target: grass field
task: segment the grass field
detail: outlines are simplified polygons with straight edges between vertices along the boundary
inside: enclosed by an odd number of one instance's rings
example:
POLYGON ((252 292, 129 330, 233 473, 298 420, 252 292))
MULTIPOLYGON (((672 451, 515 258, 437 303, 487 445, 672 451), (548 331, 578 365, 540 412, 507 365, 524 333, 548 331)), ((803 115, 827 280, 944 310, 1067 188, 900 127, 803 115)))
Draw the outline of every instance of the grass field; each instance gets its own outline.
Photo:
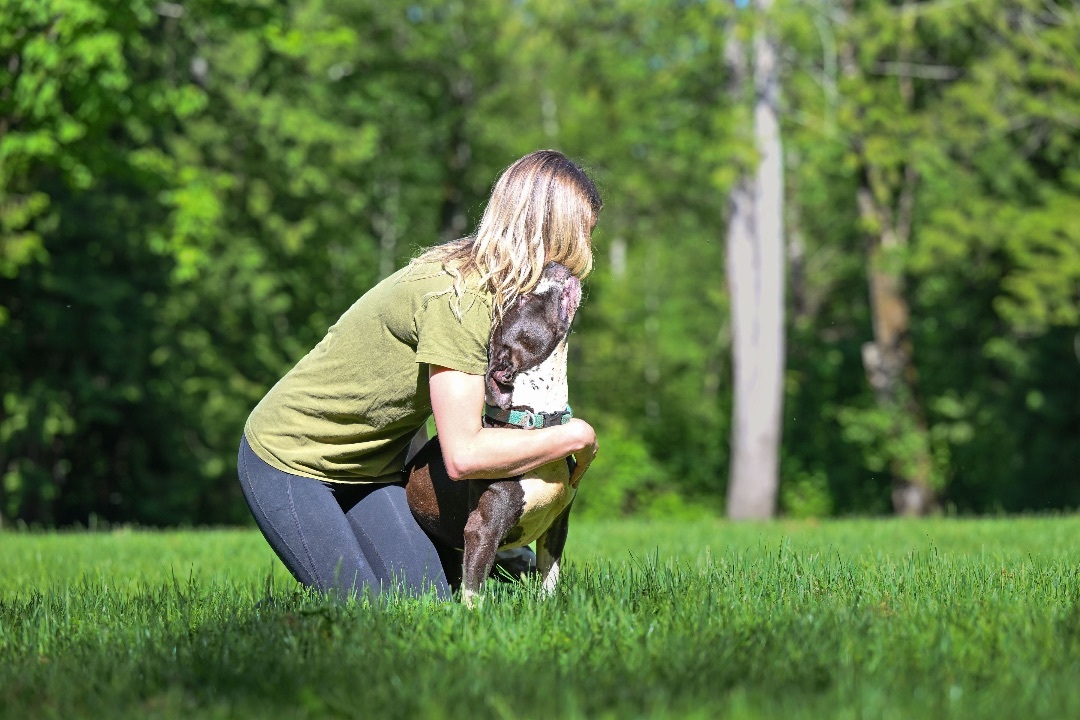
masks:
POLYGON ((402 598, 381 604, 338 606, 300 592, 254 530, 0 535, 0 716, 14 718, 144 717, 609 718, 1080 718, 1080 517, 1065 518, 743 524, 711 522, 573 523, 563 583, 556 598, 539 602, 533 586, 498 586, 481 609, 402 598))

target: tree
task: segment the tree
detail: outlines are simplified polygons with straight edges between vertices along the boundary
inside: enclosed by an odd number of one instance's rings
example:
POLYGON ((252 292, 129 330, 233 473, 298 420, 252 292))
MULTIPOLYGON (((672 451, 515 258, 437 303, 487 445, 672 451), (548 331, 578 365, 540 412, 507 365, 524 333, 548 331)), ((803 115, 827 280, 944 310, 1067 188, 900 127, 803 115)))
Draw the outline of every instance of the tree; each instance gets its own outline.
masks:
POLYGON ((755 175, 765 154, 756 145, 752 70, 754 30, 767 26, 779 36, 785 218, 792 271, 787 302, 779 511, 791 515, 889 512, 892 490, 929 473, 929 497, 964 511, 1060 508, 1080 505, 1080 384, 1075 335, 1080 322, 1077 159, 1080 77, 1075 73, 1077 8, 1047 1, 791 0, 768 14, 734 3, 650 0, 516 1, 297 0, 287 2, 46 0, 0 0, 0 513, 19 521, 67 524, 98 518, 156 524, 239 521, 247 516, 233 476, 236 443, 248 410, 358 296, 424 245, 470 229, 498 171, 524 152, 552 146, 584 161, 607 201, 595 235, 596 266, 576 328, 570 378, 575 412, 595 424, 606 449, 592 469, 582 508, 598 514, 694 512, 719 505, 717 486, 735 467, 734 400, 732 352, 743 272, 734 246, 728 269, 716 230, 721 197, 749 212, 735 230, 758 227, 755 175), (747 58, 726 64, 726 31, 737 25, 747 58))
POLYGON ((727 495, 727 514, 736 519, 772 517, 776 509, 779 480, 779 453, 784 384, 785 330, 784 318, 783 163, 779 121, 779 80, 775 39, 763 28, 772 0, 755 0, 755 21, 749 74, 742 42, 733 36, 729 46, 735 97, 745 84, 753 88, 752 133, 756 167, 739 179, 731 193, 726 272, 732 307, 734 392, 732 435, 732 460, 727 495))
POLYGON ((132 472, 150 480, 171 444, 167 433, 148 433, 146 428, 162 428, 169 417, 167 405, 154 395, 155 373, 143 362, 154 323, 152 301, 168 281, 167 260, 144 243, 148 229, 159 227, 164 215, 153 201, 170 180, 157 139, 202 106, 198 87, 170 76, 153 35, 163 26, 154 2, 113 3, 90 0, 31 2, 8 0, 0 5, 0 243, 0 383, 3 405, 0 421, 0 513, 32 522, 70 522, 99 510, 119 508, 132 472), (64 508, 81 508, 79 517, 64 508))
POLYGON ((829 257, 832 270, 812 269, 811 316, 799 321, 813 333, 801 334, 795 350, 800 373, 811 372, 795 396, 822 410, 840 425, 840 437, 860 452, 865 467, 861 473, 837 453, 828 462, 808 461, 809 438, 803 434, 792 448, 794 464, 828 477, 828 488, 841 507, 876 507, 889 488, 880 479, 893 479, 894 512, 925 512, 939 502, 965 508, 1028 507, 1024 493, 1014 474, 1032 466, 1027 485, 1063 474, 1033 456, 1054 445, 1060 457, 1075 457, 1078 444, 1053 428, 1075 416, 1042 389, 1072 356, 1054 336, 1052 317, 1066 324, 1075 321, 1075 272, 1067 217, 1075 196, 1062 163, 1064 148, 1075 146, 1076 87, 1067 35, 1076 25, 1076 10, 1035 0, 986 3, 882 2, 804 4, 786 17, 789 46, 796 49, 787 88, 797 95, 787 122, 800 153, 798 215, 807 223, 808 259, 829 257), (856 356, 868 381, 860 391, 835 370, 852 364, 853 337, 871 335, 856 356), (866 299, 850 294, 855 269, 863 273, 866 299), (1033 398, 1038 412, 1025 408, 1025 397, 1033 398))

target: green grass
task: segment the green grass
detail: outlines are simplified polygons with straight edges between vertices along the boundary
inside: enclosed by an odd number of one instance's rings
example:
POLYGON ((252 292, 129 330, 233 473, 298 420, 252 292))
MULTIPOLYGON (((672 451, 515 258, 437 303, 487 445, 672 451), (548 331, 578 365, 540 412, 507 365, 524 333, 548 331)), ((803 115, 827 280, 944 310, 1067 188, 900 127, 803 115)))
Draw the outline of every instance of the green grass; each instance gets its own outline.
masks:
POLYGON ((573 523, 566 572, 557 598, 539 602, 533 586, 499 586, 478 611, 422 600, 339 606, 299 591, 255 532, 244 530, 0 535, 0 717, 242 717, 561 718, 565 717, 824 718, 1080 718, 1080 517, 1036 519, 823 522, 732 525, 724 522, 573 523))

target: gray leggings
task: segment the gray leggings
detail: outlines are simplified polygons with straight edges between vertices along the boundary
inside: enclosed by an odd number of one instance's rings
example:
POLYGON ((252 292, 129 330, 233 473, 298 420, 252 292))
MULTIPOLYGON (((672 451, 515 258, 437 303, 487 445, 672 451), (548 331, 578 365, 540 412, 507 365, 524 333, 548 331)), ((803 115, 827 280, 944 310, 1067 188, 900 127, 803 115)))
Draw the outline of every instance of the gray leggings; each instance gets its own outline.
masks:
POLYGON ((416 596, 433 589, 438 598, 449 598, 451 594, 437 548, 414 519, 408 507, 403 484, 332 484, 280 471, 258 457, 243 438, 237 460, 241 488, 260 530, 291 573, 304 585, 345 598, 369 591, 373 596, 392 588, 416 596))

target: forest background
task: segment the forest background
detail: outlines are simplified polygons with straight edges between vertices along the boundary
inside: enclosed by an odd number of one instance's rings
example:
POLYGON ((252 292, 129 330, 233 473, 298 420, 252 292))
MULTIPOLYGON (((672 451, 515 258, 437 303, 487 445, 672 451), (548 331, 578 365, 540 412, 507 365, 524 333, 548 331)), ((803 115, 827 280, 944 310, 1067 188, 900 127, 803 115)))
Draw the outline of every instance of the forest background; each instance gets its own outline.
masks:
POLYGON ((727 50, 766 28, 779 47, 787 267, 786 367, 778 511, 789 516, 890 513, 894 485, 919 462, 939 508, 960 513, 1065 510, 1080 506, 1080 42, 1080 7, 1048 0, 782 0, 766 15, 743 3, 645 0, 532 1, 264 0, 0 0, 0 523, 59 525, 129 522, 157 525, 244 522, 248 516, 234 475, 236 444, 249 409, 361 293, 427 245, 471 232, 498 171, 527 151, 553 146, 581 161, 598 180, 606 203, 595 237, 597 261, 572 343, 571 395, 575 413, 596 425, 603 446, 578 509, 589 515, 722 513, 732 422, 730 305, 724 272, 729 192, 755 160, 747 89, 735 86, 727 50), (866 360, 876 321, 870 290, 874 273, 887 277, 907 321, 903 403, 883 404, 866 360))

